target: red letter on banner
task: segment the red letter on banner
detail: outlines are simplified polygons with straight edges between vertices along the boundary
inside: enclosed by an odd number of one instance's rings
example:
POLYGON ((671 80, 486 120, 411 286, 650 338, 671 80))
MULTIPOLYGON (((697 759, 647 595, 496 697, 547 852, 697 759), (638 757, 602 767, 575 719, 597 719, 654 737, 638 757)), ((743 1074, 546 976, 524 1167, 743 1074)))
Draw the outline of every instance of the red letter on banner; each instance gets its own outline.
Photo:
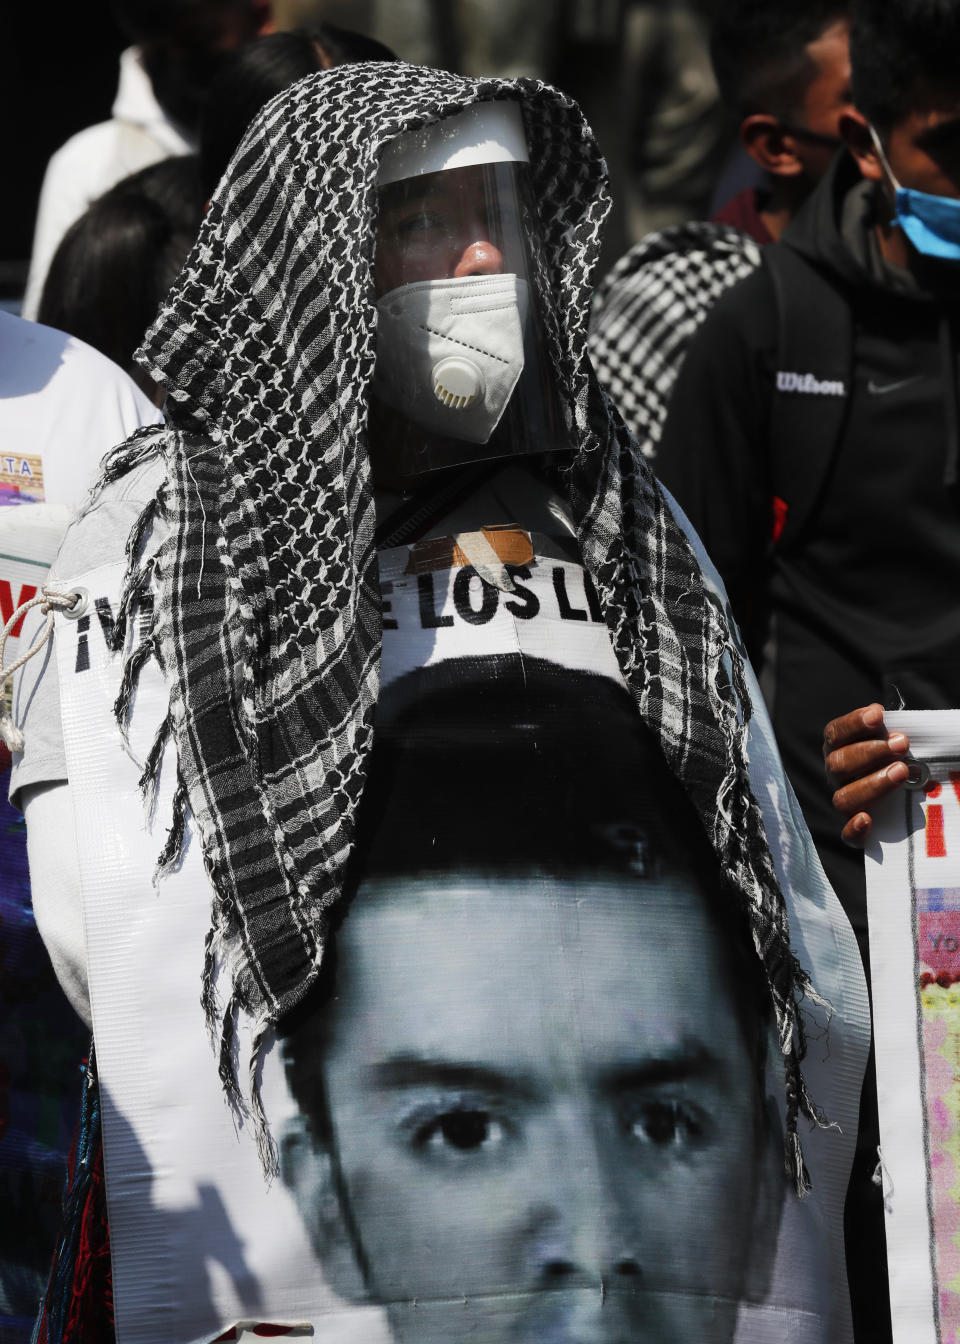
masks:
MULTIPOLYGON (((18 601, 14 604, 11 586, 9 580, 0 579, 0 614, 3 626, 9 621, 17 607, 32 599, 37 593, 37 586, 28 584, 22 584, 18 601)), ((19 637, 22 628, 24 617, 21 617, 11 631, 11 637, 19 637)))

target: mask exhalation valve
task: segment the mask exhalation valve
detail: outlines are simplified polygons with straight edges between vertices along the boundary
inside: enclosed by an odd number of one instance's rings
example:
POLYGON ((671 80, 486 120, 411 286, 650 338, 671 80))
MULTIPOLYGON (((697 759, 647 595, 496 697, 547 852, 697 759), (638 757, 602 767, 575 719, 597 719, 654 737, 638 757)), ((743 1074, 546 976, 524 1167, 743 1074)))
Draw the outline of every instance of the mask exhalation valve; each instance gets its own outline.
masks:
POLYGON ((485 385, 482 372, 473 361, 465 357, 456 355, 443 358, 434 367, 432 373, 434 392, 438 400, 451 409, 460 410, 473 405, 483 394, 485 385))

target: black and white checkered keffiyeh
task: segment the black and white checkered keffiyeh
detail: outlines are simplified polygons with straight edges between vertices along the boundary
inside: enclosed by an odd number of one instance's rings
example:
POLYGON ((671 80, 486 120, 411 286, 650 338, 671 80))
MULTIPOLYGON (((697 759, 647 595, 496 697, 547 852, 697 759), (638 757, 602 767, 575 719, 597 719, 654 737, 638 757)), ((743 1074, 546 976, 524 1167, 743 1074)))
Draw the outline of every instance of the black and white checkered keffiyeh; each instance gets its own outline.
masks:
POLYGON ((478 101, 513 98, 522 104, 557 320, 549 333, 550 353, 576 454, 564 473, 585 561, 598 590, 621 666, 641 712, 697 807, 731 884, 745 904, 770 985, 788 1076, 788 1157, 798 1184, 806 1178, 795 1134, 798 1108, 812 1113, 797 1063, 802 1047, 796 1002, 805 982, 791 953, 785 908, 748 776, 746 734, 750 708, 741 662, 718 604, 706 593, 697 561, 624 426, 600 389, 587 357, 590 283, 608 203, 604 163, 579 110, 568 97, 537 81, 470 80, 435 70, 381 64, 344 66, 307 79, 274 99, 251 126, 211 204, 197 243, 139 355, 142 364, 167 390, 167 429, 130 440, 107 462, 106 481, 153 451, 165 456, 167 478, 128 541, 128 576, 115 637, 120 647, 131 612, 149 595, 154 611, 149 637, 127 659, 118 709, 122 721, 140 665, 152 652, 170 682, 170 710, 143 775, 148 788, 170 735, 176 748, 178 783, 174 822, 162 860, 176 859, 187 809, 200 837, 214 896, 202 1000, 219 1033, 221 1079, 238 1103, 241 1091, 233 1059, 235 1023, 247 1014, 256 1027, 250 1096, 265 1135, 255 1082, 256 1051, 266 1030, 300 1001, 318 974, 330 912, 341 897, 373 731, 381 632, 367 431, 367 392, 374 364, 375 312, 372 271, 378 157, 390 139, 478 101), (171 521, 170 534, 153 555, 143 541, 157 512, 171 521))
POLYGON ((596 290, 589 351, 599 378, 647 457, 655 457, 674 383, 693 335, 721 295, 760 264, 761 248, 751 237, 732 226, 692 220, 647 236, 622 257, 596 290))

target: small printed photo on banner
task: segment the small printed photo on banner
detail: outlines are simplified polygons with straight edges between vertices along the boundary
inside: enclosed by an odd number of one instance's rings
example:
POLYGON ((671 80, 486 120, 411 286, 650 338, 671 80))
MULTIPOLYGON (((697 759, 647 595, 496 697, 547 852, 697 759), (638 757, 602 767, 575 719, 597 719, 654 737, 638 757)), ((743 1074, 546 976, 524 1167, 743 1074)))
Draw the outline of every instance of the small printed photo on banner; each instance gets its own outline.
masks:
POLYGON ((15 504, 34 504, 44 501, 44 490, 42 460, 39 455, 6 454, 0 453, 0 506, 15 504))

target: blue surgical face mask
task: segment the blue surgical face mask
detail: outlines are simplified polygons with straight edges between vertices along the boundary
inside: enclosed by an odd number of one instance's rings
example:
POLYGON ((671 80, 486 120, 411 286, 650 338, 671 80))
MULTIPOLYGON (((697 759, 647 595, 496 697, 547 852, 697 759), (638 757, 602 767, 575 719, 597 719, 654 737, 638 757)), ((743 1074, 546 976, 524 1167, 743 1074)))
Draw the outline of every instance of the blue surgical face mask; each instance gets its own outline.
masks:
POLYGON ((869 131, 881 163, 894 190, 894 206, 897 222, 910 242, 920 254, 943 260, 960 261, 960 199, 931 194, 900 186, 892 171, 877 133, 871 125, 869 131))

